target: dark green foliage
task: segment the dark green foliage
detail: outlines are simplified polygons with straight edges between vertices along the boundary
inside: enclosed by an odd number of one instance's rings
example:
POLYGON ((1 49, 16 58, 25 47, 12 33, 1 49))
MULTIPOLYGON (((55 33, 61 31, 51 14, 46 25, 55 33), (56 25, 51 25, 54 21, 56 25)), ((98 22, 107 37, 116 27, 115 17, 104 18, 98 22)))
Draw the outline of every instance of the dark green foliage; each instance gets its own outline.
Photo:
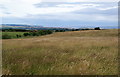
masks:
POLYGON ((30 33, 25 33, 22 35, 26 36, 30 36, 30 33))
POLYGON ((95 27, 97 28, 93 28, 96 30, 100 30, 100 27, 95 27))
POLYGON ((65 32, 65 30, 57 30, 54 32, 65 32))
POLYGON ((39 35, 45 35, 47 33, 43 30, 39 30, 41 31, 38 31, 39 35))
POLYGON ((5 34, 3 36, 2 34, 2 39, 11 39, 13 37, 9 36, 11 35, 5 34))
POLYGON ((50 30, 40 30, 38 31, 32 31, 28 33, 24 33, 23 35, 26 36, 38 36, 43 35, 52 34, 54 32, 50 30))
POLYGON ((48 30, 47 29, 47 34, 52 34, 53 32, 54 31, 48 30))
POLYGON ((17 34, 16 37, 19 38, 22 36, 17 34))
POLYGON ((33 36, 39 36, 39 33, 37 32, 30 32, 30 35, 33 36))
POLYGON ((52 34, 54 32, 51 30, 38 30, 40 31, 36 30, 34 30, 27 32, 23 33, 13 32, 3 32, 2 37, 2 39, 8 39, 15 38, 19 38, 29 36, 39 36, 43 35, 52 34))
POLYGON ((37 35, 43 35, 52 34, 54 32, 50 30, 41 30, 37 32, 36 31, 37 35))
POLYGON ((15 29, 9 28, 11 29, 2 29, 3 32, 28 32, 30 30, 19 29, 15 29))
POLYGON ((7 34, 4 34, 2 35, 2 39, 21 38, 21 37, 26 37, 26 36, 42 36, 42 35, 48 35, 48 34, 52 34, 53 32, 65 32, 65 31, 80 31, 80 30, 100 30, 100 27, 95 27, 94 29, 90 29, 90 28, 84 28, 84 29, 81 29, 79 28, 79 29, 71 29, 71 30, 68 29, 55 29, 55 30, 22 30, 22 29, 5 29, 1 31, 6 32, 7 34), (20 34, 16 32, 25 32, 21 34, 21 33, 20 34), (11 32, 15 32, 13 34, 11 32), (10 32, 10 33, 9 32, 10 32))

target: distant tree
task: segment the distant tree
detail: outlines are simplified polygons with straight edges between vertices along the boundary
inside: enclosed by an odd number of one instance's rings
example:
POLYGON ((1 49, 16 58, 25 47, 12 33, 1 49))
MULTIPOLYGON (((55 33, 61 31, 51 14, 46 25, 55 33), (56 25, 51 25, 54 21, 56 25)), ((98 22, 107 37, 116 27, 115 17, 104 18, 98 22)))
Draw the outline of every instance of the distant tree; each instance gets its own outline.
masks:
POLYGON ((40 30, 38 31, 30 31, 29 33, 25 33, 22 35, 27 36, 38 36, 43 35, 52 34, 54 32, 51 30, 40 30))
POLYGON ((79 31, 81 29, 75 29, 75 31, 79 31))
POLYGON ((20 34, 19 37, 22 37, 20 34))
POLYGON ((77 29, 73 29, 70 31, 75 31, 77 29))
POLYGON ((38 33, 39 35, 43 35, 43 30, 39 30, 38 33))
POLYGON ((18 38, 19 36, 17 33, 16 37, 18 38))
POLYGON ((26 36, 30 36, 30 33, 25 33, 22 35, 26 36))
POLYGON ((55 32, 59 32, 59 30, 55 30, 55 32))
POLYGON ((57 30, 54 32, 65 32, 65 30, 57 30))
POLYGON ((59 30, 59 32, 65 32, 65 30, 59 30))
POLYGON ((47 29, 47 34, 52 34, 53 32, 54 31, 48 30, 47 29))
POLYGON ((17 34, 16 37, 18 38, 22 36, 17 34))
POLYGON ((95 30, 100 30, 100 27, 96 27, 96 28, 93 29, 95 30))
POLYGON ((37 32, 32 32, 32 34, 31 32, 32 36, 39 36, 39 33, 37 32))

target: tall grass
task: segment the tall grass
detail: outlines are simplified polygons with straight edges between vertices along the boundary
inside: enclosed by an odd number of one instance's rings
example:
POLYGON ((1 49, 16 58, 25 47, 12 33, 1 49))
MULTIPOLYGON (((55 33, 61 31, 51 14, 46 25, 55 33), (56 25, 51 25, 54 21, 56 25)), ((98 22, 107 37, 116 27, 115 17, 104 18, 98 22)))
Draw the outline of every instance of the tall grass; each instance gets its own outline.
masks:
POLYGON ((102 30, 98 31, 81 31, 69 32, 55 33, 50 35, 38 37, 21 39, 15 39, 3 40, 3 66, 3 74, 9 74, 20 75, 24 74, 43 75, 114 75, 118 74, 118 62, 117 58, 118 48, 118 34, 117 30, 102 30))

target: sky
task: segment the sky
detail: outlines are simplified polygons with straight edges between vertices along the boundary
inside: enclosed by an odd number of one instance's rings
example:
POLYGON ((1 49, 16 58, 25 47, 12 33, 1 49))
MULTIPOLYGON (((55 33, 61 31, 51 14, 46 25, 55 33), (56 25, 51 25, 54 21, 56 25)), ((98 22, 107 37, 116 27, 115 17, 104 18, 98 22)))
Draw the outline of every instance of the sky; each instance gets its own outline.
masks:
POLYGON ((92 27, 96 27, 111 28, 117 28, 118 24, 118 0, 0 0, 0 24, 26 24, 35 25, 39 25, 47 27, 61 27, 78 28, 92 27))

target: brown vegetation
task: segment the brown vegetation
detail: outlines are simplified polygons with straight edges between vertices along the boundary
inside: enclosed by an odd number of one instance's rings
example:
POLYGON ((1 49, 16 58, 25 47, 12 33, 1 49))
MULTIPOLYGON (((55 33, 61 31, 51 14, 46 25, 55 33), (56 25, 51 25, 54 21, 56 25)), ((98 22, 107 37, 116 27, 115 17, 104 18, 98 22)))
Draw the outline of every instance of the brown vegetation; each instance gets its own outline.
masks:
POLYGON ((17 75, 24 74, 45 75, 71 75, 114 75, 118 74, 118 62, 117 58, 118 52, 118 30, 102 30, 98 31, 90 30, 88 31, 84 31, 64 32, 60 32, 49 35, 39 37, 16 39, 3 40, 3 50, 2 48, 3 54, 3 74, 13 74, 17 75))

